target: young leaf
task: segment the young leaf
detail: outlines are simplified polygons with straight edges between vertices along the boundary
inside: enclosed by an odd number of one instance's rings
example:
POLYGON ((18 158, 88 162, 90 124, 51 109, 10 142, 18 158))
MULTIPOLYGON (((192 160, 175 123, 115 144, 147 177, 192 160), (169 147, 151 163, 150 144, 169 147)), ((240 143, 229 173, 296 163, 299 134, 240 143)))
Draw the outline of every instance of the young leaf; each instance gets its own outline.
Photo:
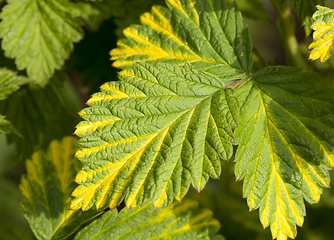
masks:
POLYGON ((303 24, 307 37, 311 32, 310 27, 312 23, 311 17, 314 12, 315 12, 317 4, 318 5, 324 5, 325 1, 326 0, 306 0, 308 1, 302 0, 292 0, 294 1, 290 1, 290 2, 292 9, 297 10, 299 16, 302 20, 302 24, 303 24))
POLYGON ((0 68, 0 100, 7 98, 10 94, 19 89, 20 86, 29 82, 30 80, 27 78, 21 76, 17 76, 16 73, 9 70, 8 69, 0 68))
POLYGON ((212 211, 205 209, 198 209, 198 203, 192 200, 188 200, 181 203, 175 202, 167 208, 154 209, 151 202, 147 202, 141 207, 137 207, 129 210, 124 208, 118 214, 117 210, 109 211, 100 218, 83 229, 76 235, 75 240, 106 239, 194 239, 224 239, 223 237, 215 234, 221 228, 218 220, 212 218, 212 211))
POLYGON ((6 120, 4 116, 0 115, 0 134, 3 133, 14 133, 18 134, 18 132, 12 124, 7 120, 6 120))
POLYGON ((151 13, 146 13, 141 16, 142 25, 134 25, 124 30, 125 39, 120 40, 117 44, 118 48, 114 49, 110 52, 112 60, 116 60, 113 64, 114 67, 125 68, 130 67, 137 62, 153 62, 162 61, 171 63, 182 64, 186 61, 192 64, 196 69, 207 71, 225 79, 231 80, 246 77, 252 66, 252 45, 248 29, 243 27, 241 14, 234 2, 228 7, 225 0, 197 0, 193 1, 187 0, 167 0, 166 2, 169 8, 154 6, 151 13))
POLYGON ((168 64, 158 64, 154 66, 142 63, 135 69, 124 70, 118 75, 122 81, 105 83, 101 88, 101 92, 94 95, 88 102, 91 107, 83 110, 80 114, 86 121, 79 123, 75 133, 81 137, 76 157, 87 165, 76 175, 76 182, 81 185, 71 194, 76 197, 72 202, 71 208, 87 210, 95 204, 97 208, 102 207, 107 201, 112 209, 125 198, 126 207, 133 207, 151 196, 155 207, 170 205, 174 199, 181 200, 187 191, 191 183, 199 191, 204 187, 209 177, 218 178, 221 170, 221 160, 230 158, 233 151, 232 147, 233 137, 231 126, 236 126, 238 119, 238 104, 233 95, 233 90, 225 88, 220 79, 210 74, 195 70, 187 64, 184 68, 168 64))
POLYGON ((80 21, 71 15, 70 4, 68 0, 9 0, 3 9, 0 15, 1 20, 0 27, 0 37, 3 38, 2 45, 5 51, 6 56, 16 59, 17 68, 21 70, 26 68, 29 77, 36 80, 40 85, 45 85, 56 69, 58 69, 63 65, 64 61, 69 55, 73 48, 73 42, 77 42, 82 38, 83 34, 80 21))
POLYGON ((315 60, 319 58, 322 63, 328 60, 332 54, 333 50, 334 40, 334 14, 333 10, 322 6, 317 6, 318 10, 314 13, 313 18, 314 22, 311 27, 314 31, 313 36, 314 41, 309 45, 309 49, 313 49, 310 54, 310 59, 315 60))
POLYGON ((270 67, 259 71, 253 78, 247 81, 239 87, 236 93, 241 105, 239 127, 235 130, 236 140, 239 145, 236 155, 236 163, 235 172, 237 179, 244 179, 244 197, 247 197, 250 210, 260 208, 260 221, 265 228, 270 225, 273 238, 280 240, 296 237, 296 225, 301 226, 305 215, 304 199, 311 203, 319 202, 323 187, 329 186, 329 178, 328 169, 334 166, 334 113, 333 89, 327 88, 317 85, 321 80, 315 73, 301 73, 300 69, 288 67, 270 67))
POLYGON ((20 188, 24 198, 21 202, 21 207, 24 214, 28 220, 33 232, 38 239, 61 239, 65 238, 74 232, 85 222, 86 222, 102 212, 92 211, 86 212, 69 210, 70 201, 71 199, 70 194, 76 185, 73 181, 76 172, 80 167, 77 160, 73 156, 76 149, 76 138, 72 137, 66 137, 59 141, 53 141, 46 152, 39 151, 34 153, 31 160, 27 160, 27 175, 22 177, 22 181, 20 188))

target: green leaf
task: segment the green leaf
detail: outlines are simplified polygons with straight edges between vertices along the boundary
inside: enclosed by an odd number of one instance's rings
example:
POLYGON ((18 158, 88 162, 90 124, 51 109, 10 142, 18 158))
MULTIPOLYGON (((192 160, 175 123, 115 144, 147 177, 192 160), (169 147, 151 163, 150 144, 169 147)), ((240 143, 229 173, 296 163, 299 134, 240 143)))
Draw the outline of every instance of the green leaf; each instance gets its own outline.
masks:
POLYGON ((334 166, 334 113, 333 89, 317 85, 321 80, 318 75, 311 73, 301 73, 300 69, 288 67, 270 67, 259 71, 255 76, 244 83, 238 88, 236 93, 241 105, 239 127, 235 130, 236 140, 239 145, 236 155, 236 163, 235 172, 237 179, 244 179, 244 198, 246 196, 250 210, 260 208, 260 221, 264 227, 271 226, 272 237, 280 240, 296 237, 296 225, 301 226, 305 215, 305 208, 303 199, 311 203, 319 202, 323 187, 329 187, 329 178, 328 169, 334 166))
POLYGON ((134 25, 124 30, 125 39, 120 40, 117 44, 118 48, 114 49, 110 52, 112 60, 116 60, 113 64, 114 67, 125 68, 131 67, 137 62, 153 62, 162 61, 182 65, 186 61, 192 64, 196 69, 207 71, 227 80, 231 80, 246 77, 252 66, 252 44, 248 29, 243 27, 241 14, 235 3, 231 4, 229 8, 224 0, 197 0, 193 1, 187 0, 167 0, 166 2, 169 8, 154 6, 151 13, 146 13, 141 16, 142 25, 134 25))
POLYGON ((100 93, 94 94, 88 103, 91 107, 81 111, 80 115, 86 120, 78 124, 76 134, 83 138, 78 141, 79 147, 76 156, 81 161, 87 163, 83 169, 76 175, 76 182, 81 185, 71 194, 76 197, 72 202, 71 208, 87 210, 95 204, 97 208, 102 207, 107 201, 112 209, 125 198, 126 207, 133 207, 150 197, 153 201, 155 207, 170 205, 174 199, 181 200, 191 184, 199 191, 204 187, 209 177, 218 178, 221 170, 221 160, 230 158, 233 151, 232 147, 233 137, 231 126, 236 126, 238 119, 238 104, 233 95, 233 90, 225 88, 220 79, 208 73, 195 71, 189 64, 184 68, 162 63, 155 66, 147 64, 138 64, 135 70, 130 69, 122 71, 119 75, 120 82, 110 82, 102 85, 100 93))
POLYGON ((28 76, 41 85, 45 85, 50 77, 54 74, 55 69, 59 69, 63 65, 64 61, 69 55, 73 48, 73 42, 79 41, 83 36, 83 32, 81 28, 81 22, 71 15, 70 4, 68 0, 9 0, 3 9, 0 15, 1 20, 0 27, 0 37, 3 38, 2 45, 5 51, 6 56, 16 59, 17 68, 21 70, 27 69, 28 76))
POLYGON ((79 163, 73 156, 76 150, 76 138, 72 137, 66 137, 59 141, 53 141, 46 152, 40 151, 33 154, 31 160, 26 161, 27 169, 27 175, 23 176, 20 187, 23 197, 21 203, 21 207, 35 235, 39 239, 62 239, 67 237, 74 232, 85 222, 91 219, 102 212, 90 211, 86 212, 69 210, 70 203, 71 199, 70 195, 75 187, 73 180, 76 172, 80 167, 79 163))
POLYGON ((75 239, 79 240, 102 239, 189 239, 225 239, 214 234, 221 228, 218 220, 212 218, 212 212, 207 209, 198 209, 198 203, 192 200, 188 200, 181 203, 175 202, 167 208, 154 209, 151 202, 145 203, 142 207, 138 207, 129 210, 125 208, 118 213, 117 210, 109 211, 100 218, 86 227, 77 234, 75 239))
POLYGON ((31 81, 30 79, 21 76, 17 76, 16 73, 9 70, 8 69, 0 68, 0 100, 7 98, 8 96, 9 95, 19 89, 20 86, 27 83, 31 81))
MULTIPOLYGON (((248 18, 250 19, 262 21, 264 22, 268 22, 268 15, 265 9, 262 1, 258 0, 251 0, 253 1, 245 0, 235 0, 243 16, 248 18)), ((230 4, 234 2, 233 0, 228 0, 226 1, 230 4)))
POLYGON ((321 62, 327 61, 331 56, 333 52, 334 38, 334 14, 333 10, 322 6, 317 6, 318 10, 314 13, 313 18, 314 22, 311 27, 314 31, 313 36, 313 42, 309 45, 309 49, 313 49, 310 53, 310 59, 315 60, 319 58, 321 62))

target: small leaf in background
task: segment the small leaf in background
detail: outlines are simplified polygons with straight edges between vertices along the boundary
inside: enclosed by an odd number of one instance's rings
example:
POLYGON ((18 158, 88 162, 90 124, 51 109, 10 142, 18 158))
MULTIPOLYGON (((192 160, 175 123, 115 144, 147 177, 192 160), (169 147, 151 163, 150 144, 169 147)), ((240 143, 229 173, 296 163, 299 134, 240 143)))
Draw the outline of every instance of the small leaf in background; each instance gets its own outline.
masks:
POLYGON ((100 214, 102 212, 92 211, 86 212, 69 210, 70 203, 71 199, 70 195, 76 185, 73 181, 76 171, 81 168, 79 162, 73 157, 76 150, 76 138, 72 137, 66 137, 59 141, 52 141, 46 152, 40 151, 33 154, 31 160, 26 161, 27 169, 27 175, 23 176, 20 187, 23 197, 21 203, 21 207, 35 235, 39 239, 64 239, 77 230, 82 224, 100 214))
POLYGON ((273 238, 284 240, 288 237, 293 238, 297 235, 296 225, 302 226, 305 214, 304 199, 310 203, 318 203, 323 187, 329 187, 329 175, 328 170, 334 166, 334 110, 333 89, 316 85, 322 80, 318 75, 311 73, 301 73, 300 69, 289 67, 271 67, 260 70, 255 76, 244 83, 238 88, 236 93, 241 105, 239 126, 235 131, 236 141, 239 145, 236 155, 236 163, 235 172, 237 179, 244 179, 244 198, 246 196, 250 210, 260 208, 260 220, 264 227, 270 226, 273 238))
POLYGON ((12 133, 19 134, 17 130, 8 120, 6 120, 4 116, 0 115, 0 134, 3 133, 12 133))
MULTIPOLYGON (((18 90, 20 86, 27 83, 32 81, 27 78, 19 76, 17 76, 15 72, 9 70, 4 68, 0 68, 0 100, 6 99, 9 95, 18 90)), ((0 133, 13 133, 18 134, 18 132, 15 128, 9 121, 5 119, 5 116, 0 115, 0 133)))
POLYGON ((296 10, 298 13, 298 15, 302 21, 302 25, 304 26, 304 29, 307 37, 311 32, 311 27, 312 21, 311 19, 312 15, 316 10, 316 6, 319 5, 324 5, 325 1, 326 0, 306 0, 308 1, 302 0, 290 0, 290 4, 293 10, 296 10))
MULTIPOLYGON (((326 0, 289 0, 291 7, 294 11, 297 11, 299 17, 302 21, 302 25, 304 26, 305 31, 307 37, 311 32, 312 18, 311 20, 312 15, 316 10, 316 6, 319 5, 324 5, 325 1, 326 0)), ((286 4, 288 0, 278 0, 281 4, 286 4)), ((273 0, 276 1, 278 1, 277 0, 273 0)))
POLYGON ((0 100, 7 98, 10 94, 18 90, 20 86, 29 82, 31 82, 31 80, 25 77, 19 76, 16 75, 16 73, 10 70, 2 68, 0 68, 0 100))
POLYGON ((124 197, 126 206, 133 207, 150 197, 153 201, 155 207, 170 205, 174 199, 181 200, 191 184, 199 191, 203 189, 209 177, 218 178, 221 170, 221 160, 226 160, 230 158, 233 152, 232 143, 234 139, 231 126, 237 126, 238 116, 238 103, 233 95, 233 90, 225 88, 220 79, 208 73, 195 71, 191 66, 180 67, 168 64, 157 64, 154 68, 151 64, 138 63, 136 69, 123 70, 119 75, 120 82, 110 82, 102 85, 101 92, 94 94, 88 103, 91 107, 82 110, 80 114, 85 120, 78 124, 76 134, 81 137, 76 155, 80 161, 87 163, 83 169, 76 175, 76 182, 81 185, 71 194, 76 197, 72 202, 71 208, 87 210, 95 204, 98 209, 108 202, 111 209, 120 204, 124 197))
POLYGON ((76 235, 75 240, 106 239, 155 239, 208 239, 223 240, 223 237, 215 234, 220 228, 220 224, 216 219, 212 218, 212 212, 207 209, 198 209, 198 203, 192 200, 186 200, 181 203, 175 202, 167 208, 161 208, 155 209, 151 202, 146 202, 143 206, 134 208, 129 210, 125 208, 118 213, 116 209, 115 210, 106 212, 103 216, 83 229, 76 235))
POLYGON ((334 10, 321 6, 317 6, 317 10, 312 17, 314 22, 311 27, 314 31, 313 36, 313 42, 309 45, 309 49, 312 49, 310 53, 310 59, 315 60, 319 58, 321 62, 327 61, 331 56, 333 52, 334 38, 334 10))
POLYGON ((33 79, 39 84, 43 86, 47 84, 49 78, 53 75, 55 70, 60 68, 73 49, 73 42, 79 41, 83 36, 83 32, 81 28, 81 22, 71 15, 69 0, 9 0, 1 12, 0 16, 1 20, 0 27, 0 37, 3 38, 2 45, 6 55, 11 58, 16 58, 16 65, 19 70, 27 69, 28 76, 33 79))
POLYGON ((9 143, 15 143, 16 147, 21 159, 24 160, 30 157, 33 152, 42 149, 46 149, 51 140, 71 134, 78 121, 76 114, 69 109, 71 103, 65 102, 60 93, 63 85, 64 79, 66 80, 66 76, 58 72, 52 77, 52 81, 45 88, 41 88, 32 85, 28 86, 24 86, 19 90, 12 94, 6 99, 0 102, 0 114, 4 115, 8 121, 10 121, 20 134, 21 135, 14 134, 8 135, 7 138, 9 143))
POLYGON ((203 70, 214 74, 228 81, 245 77, 247 76, 252 67, 252 44, 248 29, 243 27, 241 14, 235 2, 228 7, 225 1, 217 0, 213 1, 205 0, 197 0, 190 4, 185 4, 178 0, 174 1, 166 0, 169 9, 155 5, 150 13, 146 13, 141 16, 142 25, 134 25, 124 30, 125 39, 118 40, 117 47, 110 52, 112 60, 116 60, 113 64, 114 67, 125 68, 133 67, 136 62, 155 62, 160 61, 182 65, 186 61, 190 63, 198 70, 203 70))
POLYGON ((112 0, 96 1, 76 0, 72 0, 73 6, 72 11, 73 9, 73 15, 79 17, 83 22, 84 28, 89 31, 94 32, 98 31, 100 27, 104 20, 106 20, 110 18, 114 15, 116 11, 121 11, 123 0, 116 0, 118 1, 112 0))

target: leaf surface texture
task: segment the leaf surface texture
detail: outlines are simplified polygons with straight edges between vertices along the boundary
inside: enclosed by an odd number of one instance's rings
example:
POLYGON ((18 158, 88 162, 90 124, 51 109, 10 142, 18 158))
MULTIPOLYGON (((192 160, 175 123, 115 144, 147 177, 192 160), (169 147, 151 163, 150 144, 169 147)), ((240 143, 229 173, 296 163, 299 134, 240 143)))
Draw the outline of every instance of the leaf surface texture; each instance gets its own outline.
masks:
POLYGON ((145 239, 149 240, 158 239, 208 239, 223 240, 224 238, 215 234, 220 227, 218 220, 212 218, 212 212, 207 209, 199 209, 197 202, 190 200, 186 200, 181 203, 175 202, 167 208, 160 208, 155 210, 151 202, 147 202, 141 207, 137 207, 129 210, 125 208, 118 213, 117 210, 109 211, 100 218, 79 232, 75 238, 76 240, 103 239, 145 239))
POLYGON ((82 110, 80 114, 85 120, 79 123, 75 133, 81 137, 76 157, 87 165, 76 175, 76 182, 81 185, 71 194, 77 198, 72 201, 71 208, 87 210, 95 204, 98 209, 108 202, 111 208, 115 208, 125 196, 126 206, 133 207, 141 203, 149 197, 153 200, 155 207, 170 205, 175 198, 181 200, 191 184, 199 191, 204 187, 209 177, 217 178, 221 170, 221 160, 230 158, 233 152, 232 145, 234 139, 231 126, 236 126, 238 119, 238 103, 233 94, 233 90, 225 88, 221 80, 208 73, 199 72, 188 65, 181 67, 168 64, 158 64, 154 66, 147 64, 138 64, 137 68, 122 71, 119 75, 120 82, 110 82, 102 85, 101 92, 94 94, 88 103, 91 107, 82 110))
POLYGON ((319 202, 323 187, 329 187, 329 175, 328 170, 334 166, 334 113, 333 89, 317 86, 321 79, 316 74, 308 73, 301 73, 299 69, 287 67, 271 67, 259 71, 253 79, 247 81, 239 87, 236 93, 241 105, 239 127, 235 130, 236 140, 239 145, 236 155, 236 163, 235 172, 237 179, 244 179, 244 198, 246 196, 250 210, 260 208, 260 221, 265 228, 270 225, 273 238, 281 240, 296 237, 296 225, 301 226, 305 215, 305 208, 303 199, 311 203, 319 202))
POLYGON ((197 69, 206 71, 228 80, 246 77, 252 66, 252 45, 248 29, 243 27, 241 14, 236 4, 234 3, 228 6, 225 1, 217 0, 210 1, 208 0, 167 0, 168 9, 164 7, 153 6, 151 13, 146 13, 141 16, 142 25, 134 25, 124 30, 125 39, 118 41, 117 48, 111 51, 112 60, 116 60, 113 64, 114 67, 125 68, 130 67, 137 62, 156 62, 160 61, 178 64, 182 64, 186 61, 190 63, 197 69))

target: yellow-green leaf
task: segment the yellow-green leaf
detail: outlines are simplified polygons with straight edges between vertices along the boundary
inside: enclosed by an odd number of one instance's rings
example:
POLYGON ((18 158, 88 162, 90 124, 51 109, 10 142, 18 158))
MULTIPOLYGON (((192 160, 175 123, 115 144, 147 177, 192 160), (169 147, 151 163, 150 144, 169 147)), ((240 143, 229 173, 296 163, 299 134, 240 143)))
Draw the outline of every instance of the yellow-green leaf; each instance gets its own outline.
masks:
POLYGON ((334 13, 332 9, 325 7, 317 6, 317 10, 314 14, 312 18, 314 22, 310 27, 314 30, 313 37, 313 42, 309 45, 309 49, 312 49, 310 53, 310 59, 315 60, 320 58, 320 61, 323 62, 327 61, 331 56, 333 52, 334 36, 334 13))
POLYGON ((297 235, 296 225, 302 226, 305 214, 305 208, 303 199, 311 203, 319 202, 323 187, 329 187, 329 174, 327 170, 334 167, 334 110, 333 89, 317 85, 322 80, 318 75, 310 73, 301 73, 300 69, 288 67, 271 67, 260 70, 255 76, 244 83, 238 88, 236 93, 241 105, 239 127, 235 130, 236 141, 239 145, 236 155, 236 163, 235 172, 237 179, 244 179, 244 197, 247 197, 248 205, 251 210, 259 208, 261 224, 265 227, 270 226, 273 238, 284 240, 288 237, 293 238, 297 235))
POLYGON ((146 13, 141 16, 142 25, 134 25, 124 30, 125 39, 118 41, 117 48, 111 51, 112 60, 116 60, 113 64, 114 67, 125 68, 133 66, 137 62, 155 62, 160 61, 178 64, 182 64, 186 61, 190 63, 198 70, 204 70, 214 74, 227 80, 231 80, 246 77, 252 67, 252 45, 248 29, 243 27, 241 14, 236 4, 234 3, 228 6, 224 0, 167 0, 168 9, 164 7, 154 6, 151 13, 146 13))
POLYGON ((100 218, 83 229, 76 235, 75 240, 87 240, 96 239, 100 240, 109 239, 143 239, 147 240, 170 239, 186 240, 193 239, 207 239, 224 240, 223 236, 214 234, 219 230, 220 226, 218 220, 212 218, 212 212, 207 209, 198 209, 198 203, 192 200, 187 200, 181 203, 175 202, 170 206, 165 208, 154 209, 152 202, 146 202, 143 206, 134 208, 129 210, 125 208, 118 213, 117 210, 109 211, 100 218))
POLYGON ((104 204, 109 203, 110 208, 114 208, 125 198, 125 206, 132 207, 142 203, 147 197, 152 199, 155 207, 171 204, 174 199, 181 200, 191 184, 199 191, 204 187, 209 177, 217 178, 221 171, 221 160, 230 158, 233 152, 232 143, 234 139, 231 126, 237 126, 238 116, 238 103, 233 95, 233 90, 224 87, 220 79, 206 72, 199 72, 188 65, 181 67, 162 63, 154 65, 138 63, 137 68, 122 71, 119 75, 120 82, 110 82, 102 85, 101 92, 94 94, 88 103, 91 107, 82 110, 80 114, 85 120, 78 124, 76 132, 81 138, 78 143, 79 147, 76 156, 81 161, 87 163, 83 169, 76 175, 76 181, 80 186, 71 194, 76 197, 72 202, 71 208, 87 210, 95 204, 97 208, 101 208, 104 204))
POLYGON ((65 238, 74 232, 85 222, 100 214, 102 212, 92 211, 86 212, 69 210, 70 203, 71 199, 70 195, 76 185, 73 180, 76 172, 80 167, 81 164, 73 157, 76 150, 76 138, 72 137, 66 137, 59 141, 53 141, 46 152, 39 151, 34 153, 31 160, 26 161, 27 169, 27 175, 23 176, 20 187, 23 197, 21 204, 22 210, 30 225, 33 232, 38 239, 61 239, 65 238))

